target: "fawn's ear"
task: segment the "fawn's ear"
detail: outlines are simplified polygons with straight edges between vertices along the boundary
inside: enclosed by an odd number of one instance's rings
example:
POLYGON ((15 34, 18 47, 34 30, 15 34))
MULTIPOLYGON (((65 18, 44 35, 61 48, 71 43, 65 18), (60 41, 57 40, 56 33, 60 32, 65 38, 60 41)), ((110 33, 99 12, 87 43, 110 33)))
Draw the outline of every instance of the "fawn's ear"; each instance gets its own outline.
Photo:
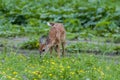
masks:
POLYGON ((47 21, 47 25, 50 26, 54 26, 54 23, 48 22, 47 21))
POLYGON ((49 44, 50 42, 50 41, 49 37, 46 37, 46 44, 49 44))

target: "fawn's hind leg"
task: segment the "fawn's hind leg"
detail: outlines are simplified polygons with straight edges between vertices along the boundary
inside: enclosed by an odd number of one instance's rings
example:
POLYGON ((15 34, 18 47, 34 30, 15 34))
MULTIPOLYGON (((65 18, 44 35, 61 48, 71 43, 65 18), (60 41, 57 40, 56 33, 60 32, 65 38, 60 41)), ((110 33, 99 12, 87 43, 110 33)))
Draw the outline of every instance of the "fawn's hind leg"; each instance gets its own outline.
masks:
POLYGON ((56 53, 57 51, 58 45, 54 46, 54 49, 56 53))
POLYGON ((62 44, 62 55, 65 56, 65 42, 60 43, 62 44))
POLYGON ((56 47, 56 52, 57 50, 58 57, 60 57, 60 45, 59 43, 56 47))

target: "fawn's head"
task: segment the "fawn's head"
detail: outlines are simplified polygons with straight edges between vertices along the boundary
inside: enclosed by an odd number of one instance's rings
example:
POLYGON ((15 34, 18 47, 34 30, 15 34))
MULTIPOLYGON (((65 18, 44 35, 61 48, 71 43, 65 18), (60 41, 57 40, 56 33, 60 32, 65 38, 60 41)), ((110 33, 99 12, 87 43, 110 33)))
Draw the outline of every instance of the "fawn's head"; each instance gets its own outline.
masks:
POLYGON ((48 51, 49 47, 48 49, 49 38, 46 38, 42 36, 42 38, 41 36, 39 43, 40 41, 39 51, 41 55, 48 51))

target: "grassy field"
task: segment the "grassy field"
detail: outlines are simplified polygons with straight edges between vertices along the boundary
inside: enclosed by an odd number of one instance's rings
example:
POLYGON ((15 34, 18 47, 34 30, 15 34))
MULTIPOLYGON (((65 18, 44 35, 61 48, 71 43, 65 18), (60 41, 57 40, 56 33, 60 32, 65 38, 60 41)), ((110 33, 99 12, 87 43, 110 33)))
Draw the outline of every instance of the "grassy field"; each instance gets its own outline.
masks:
POLYGON ((68 57, 56 58, 57 57, 50 58, 49 55, 45 57, 41 58, 40 59, 39 54, 34 53, 29 55, 30 56, 26 56, 22 54, 16 54, 15 52, 12 52, 8 53, 1 53, 0 56, 0 61, 1 59, 0 66, 0 79, 3 80, 62 80, 60 79, 65 80, 86 80, 119 80, 120 66, 120 62, 119 64, 120 57, 106 57, 91 55, 85 54, 87 53, 79 54, 76 56, 78 57, 72 56, 74 55, 68 57))
POLYGON ((119 4, 120 6, 120 1, 118 0, 72 0, 74 1, 66 0, 11 0, 0 0, 0 80, 119 80, 120 68, 120 13, 119 4), (66 40, 67 42, 65 50, 67 55, 64 57, 57 58, 55 53, 52 54, 52 59, 48 51, 47 55, 40 57, 38 50, 39 46, 39 39, 41 35, 47 36, 50 27, 46 26, 46 22, 59 22, 63 23, 66 30, 66 40))
MULTIPOLYGON (((92 39, 93 42, 90 41, 85 42, 87 41, 81 40, 80 42, 72 41, 68 41, 69 43, 67 44, 70 44, 66 46, 66 56, 64 57, 57 58, 55 52, 52 56, 52 59, 49 53, 46 56, 40 57, 38 50, 35 49, 35 50, 29 47, 31 50, 27 49, 23 49, 15 48, 14 50, 13 46, 20 42, 18 41, 23 39, 13 38, 8 40, 8 38, 4 38, 6 39, 2 39, 7 42, 5 43, 4 41, 4 46, 0 51, 0 79, 3 80, 47 80, 75 80, 73 79, 77 80, 81 79, 82 80, 119 80, 120 67, 119 44, 109 43, 100 43, 105 40, 101 39, 101 40, 92 39), (118 49, 118 54, 114 53, 115 50, 118 49), (100 42, 94 42, 98 40, 100 42), (5 45, 6 43, 6 47, 5 45)), ((26 42, 26 37, 25 40, 26 42)))

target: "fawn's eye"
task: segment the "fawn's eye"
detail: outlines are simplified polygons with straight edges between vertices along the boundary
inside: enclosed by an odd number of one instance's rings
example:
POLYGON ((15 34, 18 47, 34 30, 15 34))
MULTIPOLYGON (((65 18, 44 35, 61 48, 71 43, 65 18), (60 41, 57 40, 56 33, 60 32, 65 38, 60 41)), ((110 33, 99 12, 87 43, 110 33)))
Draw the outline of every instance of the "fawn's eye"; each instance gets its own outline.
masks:
POLYGON ((46 49, 41 50, 44 52, 45 50, 46 49))

